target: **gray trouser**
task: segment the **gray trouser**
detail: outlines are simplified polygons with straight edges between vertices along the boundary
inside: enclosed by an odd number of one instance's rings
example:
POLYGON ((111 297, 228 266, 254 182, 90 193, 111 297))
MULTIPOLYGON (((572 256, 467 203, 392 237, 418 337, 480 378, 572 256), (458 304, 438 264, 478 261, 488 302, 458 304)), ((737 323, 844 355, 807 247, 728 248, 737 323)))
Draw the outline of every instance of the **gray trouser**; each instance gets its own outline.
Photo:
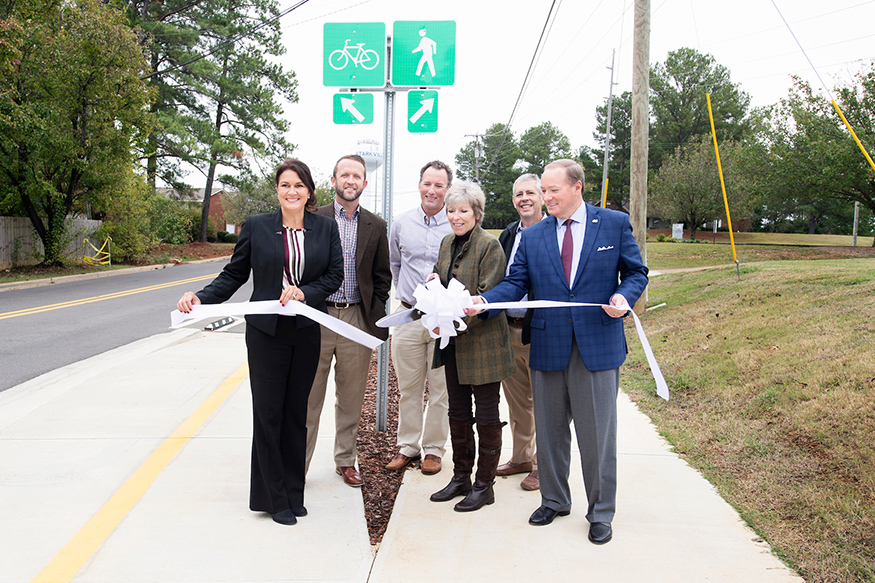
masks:
POLYGON ((587 520, 591 522, 612 522, 616 505, 617 417, 617 399, 619 379, 619 369, 591 372, 587 370, 581 359, 575 341, 568 367, 563 371, 544 371, 532 370, 532 381, 540 487, 543 505, 558 511, 569 510, 572 502, 569 485, 571 444, 570 421, 574 423, 588 501, 587 520))

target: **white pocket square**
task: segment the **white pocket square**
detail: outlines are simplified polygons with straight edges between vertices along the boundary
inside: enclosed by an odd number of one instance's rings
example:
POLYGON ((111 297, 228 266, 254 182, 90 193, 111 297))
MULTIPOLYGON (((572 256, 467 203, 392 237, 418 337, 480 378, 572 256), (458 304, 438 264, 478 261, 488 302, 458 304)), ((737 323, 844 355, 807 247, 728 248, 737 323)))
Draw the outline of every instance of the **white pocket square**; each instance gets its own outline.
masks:
POLYGON ((604 247, 599 247, 597 250, 597 251, 601 251, 610 250, 614 248, 613 246, 608 246, 604 247))

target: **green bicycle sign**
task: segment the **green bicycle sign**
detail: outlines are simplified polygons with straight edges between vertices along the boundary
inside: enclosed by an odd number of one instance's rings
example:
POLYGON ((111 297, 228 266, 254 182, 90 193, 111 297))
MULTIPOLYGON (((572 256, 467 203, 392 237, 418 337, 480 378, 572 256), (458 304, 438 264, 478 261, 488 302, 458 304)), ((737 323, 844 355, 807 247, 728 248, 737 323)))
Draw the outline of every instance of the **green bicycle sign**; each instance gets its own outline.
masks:
POLYGON ((385 61, 386 45, 385 23, 325 23, 323 30, 323 85, 331 87, 347 87, 351 88, 372 87, 381 87, 385 85, 386 75, 385 61))

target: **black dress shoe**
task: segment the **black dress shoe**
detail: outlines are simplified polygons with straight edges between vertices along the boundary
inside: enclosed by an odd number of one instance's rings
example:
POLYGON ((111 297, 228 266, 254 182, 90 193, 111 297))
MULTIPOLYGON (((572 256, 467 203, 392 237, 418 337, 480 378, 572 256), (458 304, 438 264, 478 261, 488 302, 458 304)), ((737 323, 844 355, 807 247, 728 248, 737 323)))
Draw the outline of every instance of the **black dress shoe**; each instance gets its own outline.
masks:
POLYGON ((610 523, 602 522, 594 522, 591 523, 588 537, 591 542, 598 545, 608 543, 612 538, 612 528, 610 523))
POLYGON ((434 502, 443 502, 448 501, 458 496, 466 496, 471 490, 472 484, 469 476, 454 476, 446 487, 430 496, 430 500, 434 502))
POLYGON ((308 512, 306 507, 302 506, 291 506, 291 512, 297 517, 302 517, 307 516, 308 512))
POLYGON ((297 523, 297 519, 295 515, 291 509, 288 509, 272 514, 272 519, 276 522, 280 524, 287 525, 294 525, 297 523))
POLYGON ((541 526, 550 525, 556 516, 566 516, 570 514, 570 510, 557 511, 542 505, 532 514, 529 520, 529 524, 537 526, 541 526))

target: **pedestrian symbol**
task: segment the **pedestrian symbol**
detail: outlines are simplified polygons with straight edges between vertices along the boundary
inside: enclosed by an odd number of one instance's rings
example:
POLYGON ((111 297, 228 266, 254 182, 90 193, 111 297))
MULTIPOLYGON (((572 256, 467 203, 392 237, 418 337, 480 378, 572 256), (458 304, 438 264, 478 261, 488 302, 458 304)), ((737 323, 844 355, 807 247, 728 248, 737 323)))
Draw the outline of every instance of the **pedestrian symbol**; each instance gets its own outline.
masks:
POLYGON ((427 32, 426 27, 419 30, 419 34, 422 39, 418 47, 412 50, 413 53, 419 52, 423 53, 416 70, 416 76, 419 77, 423 68, 424 63, 428 65, 432 77, 435 77, 435 70, 433 57, 436 51, 436 42, 426 36, 427 32))
POLYGON ((455 21, 396 21, 393 26, 391 83, 397 87, 410 86, 414 87, 452 85, 454 81, 455 53, 455 21))
POLYGON ((384 87, 386 79, 385 55, 386 45, 385 23, 326 23, 323 28, 323 82, 324 86, 353 88, 372 87, 384 87))

